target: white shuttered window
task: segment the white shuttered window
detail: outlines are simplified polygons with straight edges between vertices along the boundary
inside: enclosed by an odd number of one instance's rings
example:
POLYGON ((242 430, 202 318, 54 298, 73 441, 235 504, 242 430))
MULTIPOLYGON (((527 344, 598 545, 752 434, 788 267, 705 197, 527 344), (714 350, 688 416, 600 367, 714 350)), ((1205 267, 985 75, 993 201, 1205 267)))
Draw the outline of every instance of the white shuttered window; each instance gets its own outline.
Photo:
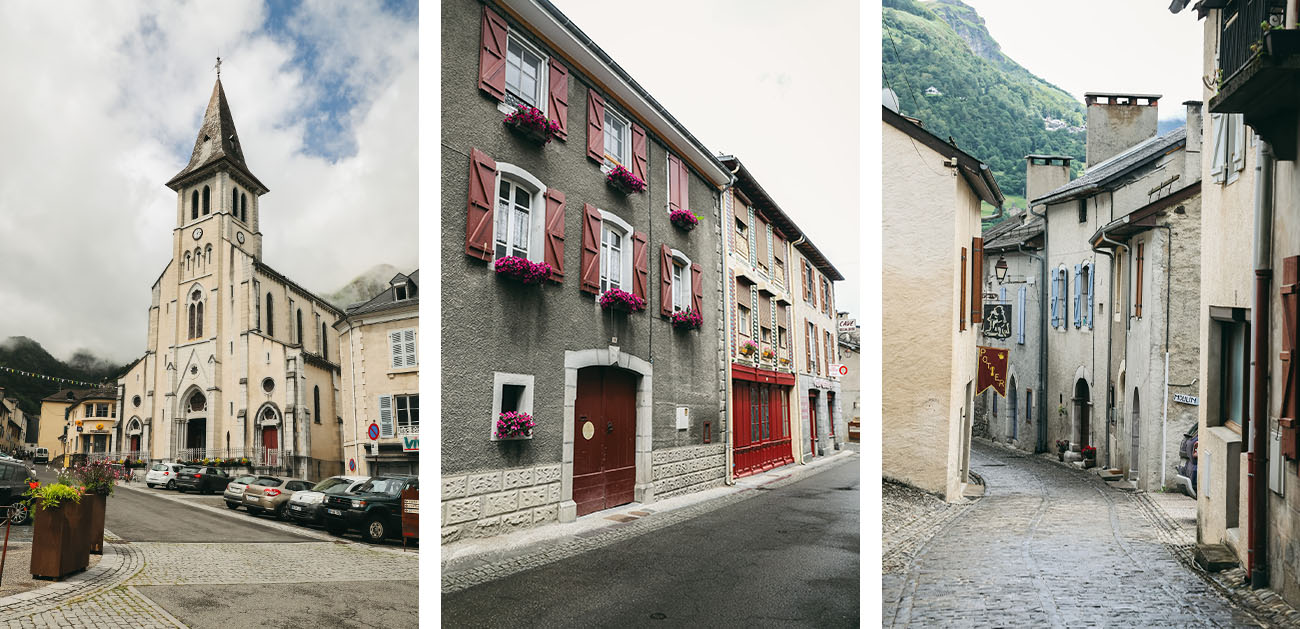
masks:
POLYGON ((391 368, 413 367, 417 365, 416 336, 417 331, 413 328, 390 331, 389 338, 391 353, 391 368))

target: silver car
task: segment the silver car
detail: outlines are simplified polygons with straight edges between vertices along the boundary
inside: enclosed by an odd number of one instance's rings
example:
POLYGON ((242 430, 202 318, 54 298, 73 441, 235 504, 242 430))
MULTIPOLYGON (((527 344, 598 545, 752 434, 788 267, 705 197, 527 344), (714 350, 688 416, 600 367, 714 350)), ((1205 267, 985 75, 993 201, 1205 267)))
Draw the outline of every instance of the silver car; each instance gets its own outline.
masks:
POLYGON ((331 495, 349 493, 368 480, 366 476, 334 476, 321 481, 309 490, 295 492, 289 502, 288 515, 293 519, 300 522, 320 524, 323 520, 323 513, 321 507, 327 494, 331 495))
POLYGON ((228 508, 235 510, 239 508, 243 503, 243 496, 247 485, 261 478, 275 478, 269 476, 241 475, 232 480, 227 486, 223 493, 223 497, 228 508))

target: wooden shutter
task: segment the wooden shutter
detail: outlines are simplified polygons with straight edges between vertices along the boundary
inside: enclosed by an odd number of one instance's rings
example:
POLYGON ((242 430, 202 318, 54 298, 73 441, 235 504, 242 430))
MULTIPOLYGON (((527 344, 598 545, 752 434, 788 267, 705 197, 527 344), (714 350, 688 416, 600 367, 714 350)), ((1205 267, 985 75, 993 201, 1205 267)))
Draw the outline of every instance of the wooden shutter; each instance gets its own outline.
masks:
POLYGON ((1230 114, 1231 126, 1229 133, 1232 143, 1232 169, 1235 171, 1240 171, 1244 169, 1246 141, 1245 143, 1246 134, 1243 114, 1230 114))
POLYGON ((1226 115, 1219 113, 1211 113, 1210 120, 1213 131, 1213 144, 1211 174, 1214 180, 1218 182, 1224 181, 1225 169, 1227 158, 1226 153, 1228 148, 1226 115))
POLYGON ((673 260, 670 249, 667 245, 661 245, 661 284, 660 288, 661 298, 661 315, 668 316, 672 314, 673 310, 672 280, 673 264, 673 260))
POLYGON ((648 236, 642 232, 634 232, 633 237, 633 295, 648 301, 648 236))
POLYGON ((568 80, 568 70, 564 65, 557 61, 555 57, 551 57, 549 61, 548 108, 550 119, 558 124, 558 130, 555 137, 561 140, 567 140, 568 80))
POLYGON ((389 333, 390 354, 391 358, 390 363, 390 368, 399 368, 404 366, 402 331, 398 330, 389 333))
POLYGON ((588 89, 587 124, 587 156, 598 163, 604 161, 604 133, 603 124, 605 113, 605 104, 602 98, 593 90, 588 89))
POLYGON ((967 248, 961 248, 960 267, 959 281, 960 287, 960 295, 958 307, 959 315, 959 331, 964 331, 966 328, 966 286, 967 248))
POLYGON ((685 161, 678 159, 677 164, 678 194, 678 201, 681 209, 689 209, 689 172, 685 161))
POLYGON ((378 400, 380 437, 393 437, 395 433, 394 429, 393 414, 393 395, 381 395, 378 400))
POLYGON ((648 157, 647 138, 645 130, 640 126, 634 123, 631 125, 632 145, 632 166, 631 171, 633 175, 648 183, 647 171, 648 169, 648 157))
POLYGON ((1134 304, 1135 302, 1135 316, 1141 319, 1142 313, 1143 279, 1144 243, 1139 243, 1137 247, 1137 262, 1135 271, 1136 275, 1134 304))
POLYGON ((806 357, 805 355, 806 370, 809 374, 813 372, 812 357, 812 345, 811 347, 812 340, 809 332, 810 328, 806 323, 804 327, 805 331, 805 343, 806 357))
POLYGON ((471 148, 466 240, 466 255, 490 262, 493 256, 493 235, 494 191, 496 179, 496 162, 479 150, 471 148))
POLYGON ((507 25, 503 18, 488 7, 484 5, 481 24, 481 41, 479 79, 479 88, 499 101, 504 100, 507 38, 507 25))
POLYGON ((584 204, 584 215, 582 241, 582 252, 580 266, 580 290, 591 293, 599 292, 600 270, 600 242, 602 227, 602 223, 599 213, 595 207, 590 204, 584 204))
POLYGON ((410 367, 417 365, 416 338, 416 331, 413 329, 404 330, 402 339, 403 343, 404 362, 404 366, 410 367))
POLYGON ((681 204, 681 160, 677 159, 677 156, 668 152, 668 210, 670 213, 674 209, 682 209, 681 204))
POLYGON ((800 259, 801 265, 800 272, 802 285, 803 299, 808 302, 809 296, 808 271, 808 264, 806 259, 800 259))
POLYGON ((768 266, 768 248, 767 244, 768 238, 768 224, 760 218, 755 222, 756 251, 757 259, 761 265, 768 266))
POLYGON ((1087 306, 1085 315, 1089 329, 1094 328, 1094 314, 1095 280, 1096 270, 1093 264, 1089 263, 1087 266, 1089 273, 1087 306))
POLYGON ((983 294, 982 289, 983 285, 982 268, 983 252, 982 237, 974 237, 972 243, 971 286, 972 290, 971 309, 971 324, 978 324, 982 322, 982 300, 983 294))
POLYGON ((1058 272, 1053 269, 1051 279, 1049 280, 1051 289, 1051 300, 1050 304, 1051 314, 1051 327, 1056 328, 1059 324, 1059 291, 1058 272))
POLYGON ((1074 315, 1074 327, 1078 328, 1081 327, 1081 284, 1080 280, 1081 274, 1081 265, 1074 265, 1074 295, 1073 299, 1074 315))
POLYGON ((564 274, 564 253, 566 201, 564 193, 558 189, 550 188, 546 192, 546 225, 545 231, 546 239, 544 249, 544 262, 552 267, 551 280, 557 283, 562 283, 564 274))
POLYGON ((1020 286, 1017 297, 1017 341, 1020 345, 1025 343, 1025 332, 1026 314, 1025 310, 1026 304, 1027 288, 1024 286, 1020 286))
POLYGON ((703 279, 702 278, 702 265, 693 262, 690 267, 692 288, 691 307, 693 309, 702 316, 703 279))
POLYGON ((1295 352, 1297 348, 1297 300, 1297 294, 1300 289, 1300 256, 1293 256, 1283 259, 1283 282, 1280 288, 1282 307, 1282 317, 1281 351, 1279 355, 1282 365, 1283 382, 1281 411, 1279 418, 1279 425, 1282 432, 1280 444, 1281 453, 1284 457, 1294 459, 1300 451, 1300 443, 1297 443, 1296 416, 1297 409, 1300 405, 1300 382, 1297 382, 1295 352))

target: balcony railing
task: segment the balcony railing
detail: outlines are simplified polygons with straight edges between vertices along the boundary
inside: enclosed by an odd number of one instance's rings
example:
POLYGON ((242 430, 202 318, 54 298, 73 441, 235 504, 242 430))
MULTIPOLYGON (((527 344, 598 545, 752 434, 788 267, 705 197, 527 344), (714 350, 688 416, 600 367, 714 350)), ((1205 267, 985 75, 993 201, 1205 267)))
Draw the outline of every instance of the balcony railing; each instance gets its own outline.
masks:
POLYGON ((1297 154, 1297 117, 1300 112, 1300 30, 1281 29, 1285 11, 1285 0, 1222 0, 1214 7, 1220 9, 1219 65, 1214 78, 1218 91, 1210 100, 1208 109, 1211 113, 1242 114, 1245 123, 1272 145, 1275 156, 1284 161, 1296 160, 1297 154))
POLYGON ((1223 28, 1220 34, 1219 53, 1221 80, 1226 82, 1259 53, 1264 31, 1260 24, 1268 21, 1271 9, 1275 6, 1278 16, 1284 11, 1284 6, 1280 0, 1237 0, 1224 7, 1222 17, 1223 28))

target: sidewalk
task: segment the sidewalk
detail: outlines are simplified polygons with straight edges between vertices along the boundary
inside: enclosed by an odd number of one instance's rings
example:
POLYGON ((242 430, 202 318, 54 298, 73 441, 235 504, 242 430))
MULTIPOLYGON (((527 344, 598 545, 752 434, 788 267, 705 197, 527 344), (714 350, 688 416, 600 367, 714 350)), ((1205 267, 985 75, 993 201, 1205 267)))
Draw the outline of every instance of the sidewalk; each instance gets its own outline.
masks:
POLYGON ((446 593, 458 591, 672 525, 699 515, 752 497, 763 491, 784 485, 842 464, 858 465, 857 444, 846 444, 845 449, 816 458, 806 465, 792 464, 766 472, 737 479, 735 484, 671 498, 645 505, 635 503, 580 517, 575 522, 550 524, 508 535, 457 541, 441 547, 442 591, 446 593))

